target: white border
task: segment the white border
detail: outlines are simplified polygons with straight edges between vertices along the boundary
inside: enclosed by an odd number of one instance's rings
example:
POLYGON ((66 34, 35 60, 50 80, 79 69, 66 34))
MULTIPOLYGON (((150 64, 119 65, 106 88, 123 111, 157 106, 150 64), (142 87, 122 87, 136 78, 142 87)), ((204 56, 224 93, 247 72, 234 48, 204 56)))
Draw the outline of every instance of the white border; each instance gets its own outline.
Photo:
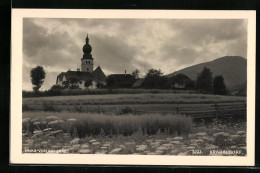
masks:
POLYGON ((11 115, 10 128, 11 132, 10 145, 10 163, 15 164, 106 164, 129 165, 197 165, 220 166, 253 166, 255 158, 255 73, 255 46, 256 30, 256 11, 190 11, 184 10, 180 11, 166 10, 80 10, 42 9, 12 9, 12 18, 11 65, 11 115), (92 154, 88 155, 76 154, 22 154, 22 69, 22 39, 23 19, 24 17, 39 18, 123 18, 143 18, 194 19, 248 19, 248 39, 247 62, 247 134, 247 156, 243 157, 233 156, 170 156, 124 155, 102 155, 92 154))

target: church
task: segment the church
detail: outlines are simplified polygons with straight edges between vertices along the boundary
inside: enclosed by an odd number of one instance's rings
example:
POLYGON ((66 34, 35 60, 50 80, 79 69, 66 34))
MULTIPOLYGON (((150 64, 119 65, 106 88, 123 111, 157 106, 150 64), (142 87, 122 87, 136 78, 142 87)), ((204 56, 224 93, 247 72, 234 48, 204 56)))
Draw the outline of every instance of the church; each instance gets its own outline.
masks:
POLYGON ((69 70, 67 72, 63 72, 58 75, 56 80, 56 84, 61 86, 64 81, 73 79, 79 81, 79 87, 83 89, 86 88, 85 85, 86 81, 92 81, 92 85, 88 87, 93 89, 98 87, 97 86, 98 84, 102 84, 105 85, 106 81, 106 76, 102 70, 100 66, 99 66, 94 70, 93 71, 94 65, 94 60, 91 53, 92 49, 91 44, 90 46, 89 41, 88 34, 85 40, 85 44, 83 47, 83 56, 81 59, 81 69, 78 68, 77 71, 73 71, 69 70))

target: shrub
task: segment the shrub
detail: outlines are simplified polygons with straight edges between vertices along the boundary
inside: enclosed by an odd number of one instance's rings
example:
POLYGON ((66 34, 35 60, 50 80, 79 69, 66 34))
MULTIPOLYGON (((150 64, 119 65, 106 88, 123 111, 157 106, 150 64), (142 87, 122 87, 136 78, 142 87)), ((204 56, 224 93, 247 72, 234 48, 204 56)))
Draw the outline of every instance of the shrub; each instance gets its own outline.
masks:
POLYGON ((135 113, 134 112, 134 110, 128 107, 124 107, 126 108, 121 109, 120 114, 126 114, 124 115, 129 114, 135 113))

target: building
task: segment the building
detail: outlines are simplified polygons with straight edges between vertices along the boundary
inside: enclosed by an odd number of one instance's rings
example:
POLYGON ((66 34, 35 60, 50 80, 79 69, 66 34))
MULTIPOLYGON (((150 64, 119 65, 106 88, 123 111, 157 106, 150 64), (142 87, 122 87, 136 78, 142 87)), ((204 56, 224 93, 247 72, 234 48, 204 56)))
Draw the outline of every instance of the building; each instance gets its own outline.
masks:
POLYGON ((134 76, 130 74, 126 74, 126 72, 125 70, 125 74, 112 74, 108 76, 108 80, 109 82, 108 87, 117 88, 131 88, 132 86, 136 81, 135 77, 134 76))
POLYGON ((106 76, 102 70, 100 66, 99 66, 94 70, 93 71, 94 65, 94 60, 91 53, 92 49, 91 44, 90 46, 89 41, 88 34, 85 40, 85 44, 83 47, 83 56, 81 59, 81 69, 77 69, 77 71, 73 71, 69 70, 67 72, 63 72, 58 75, 56 80, 56 84, 61 85, 62 85, 63 82, 69 80, 75 80, 79 81, 79 87, 83 89, 86 88, 85 85, 86 82, 91 80, 92 81, 92 85, 88 87, 91 88, 96 88, 97 86, 97 84, 101 83, 105 85, 106 81, 106 76))
POLYGON ((177 74, 175 76, 171 77, 172 79, 173 88, 178 89, 184 89, 192 87, 191 85, 193 85, 193 81, 187 76, 181 73, 177 74))

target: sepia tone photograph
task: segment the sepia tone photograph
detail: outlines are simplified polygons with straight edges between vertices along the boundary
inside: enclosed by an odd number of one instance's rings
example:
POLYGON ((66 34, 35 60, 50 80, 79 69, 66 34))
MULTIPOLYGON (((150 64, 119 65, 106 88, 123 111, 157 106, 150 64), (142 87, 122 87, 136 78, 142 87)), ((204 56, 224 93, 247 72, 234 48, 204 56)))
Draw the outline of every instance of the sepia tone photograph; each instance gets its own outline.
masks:
MULTIPOLYGON (((248 116, 254 117, 254 114, 248 114, 248 78, 249 74, 248 63, 249 58, 254 59, 248 52, 249 22, 248 18, 163 18, 107 17, 101 18, 86 17, 82 18, 70 17, 26 17, 21 20, 22 29, 21 34, 21 89, 21 151, 22 155, 32 154, 83 155, 113 156, 117 155, 154 156, 215 156, 244 158, 248 157, 248 116)), ((12 65, 16 62, 12 58, 12 65)))

